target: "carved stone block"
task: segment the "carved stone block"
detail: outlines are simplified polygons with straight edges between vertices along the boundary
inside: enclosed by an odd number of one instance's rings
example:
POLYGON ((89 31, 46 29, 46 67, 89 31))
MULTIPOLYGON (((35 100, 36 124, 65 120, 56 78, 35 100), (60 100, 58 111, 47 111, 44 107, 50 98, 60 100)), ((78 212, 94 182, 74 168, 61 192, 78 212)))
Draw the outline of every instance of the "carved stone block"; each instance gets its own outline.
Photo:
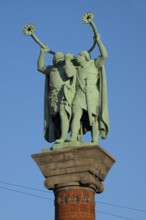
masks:
POLYGON ((105 178, 110 169, 115 161, 115 159, 107 152, 99 146, 95 145, 91 145, 93 146, 75 147, 65 148, 57 150, 54 150, 37 154, 32 155, 32 157, 35 161, 46 179, 45 182, 45 186, 49 189, 53 190, 60 187, 65 186, 83 186, 92 188, 97 194, 103 191, 103 186, 102 182, 105 178))

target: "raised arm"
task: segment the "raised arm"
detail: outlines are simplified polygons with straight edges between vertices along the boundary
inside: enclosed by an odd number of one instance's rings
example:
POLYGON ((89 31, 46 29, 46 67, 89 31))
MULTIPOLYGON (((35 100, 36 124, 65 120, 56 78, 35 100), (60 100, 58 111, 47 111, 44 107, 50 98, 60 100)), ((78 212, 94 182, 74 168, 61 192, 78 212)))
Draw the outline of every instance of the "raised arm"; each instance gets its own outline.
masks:
POLYGON ((43 72, 41 73, 47 74, 47 67, 45 65, 45 60, 44 62, 45 58, 45 55, 48 51, 48 47, 44 48, 40 48, 40 52, 37 64, 37 67, 38 71, 43 72))
POLYGON ((73 77, 76 73, 76 69, 72 62, 73 59, 75 58, 73 54, 66 54, 65 57, 65 68, 66 74, 68 77, 69 78, 73 77))
POLYGON ((105 47, 101 41, 100 39, 100 35, 98 32, 95 37, 94 37, 98 46, 100 52, 100 56, 95 60, 95 63, 97 67, 101 67, 104 63, 108 56, 107 51, 105 47))

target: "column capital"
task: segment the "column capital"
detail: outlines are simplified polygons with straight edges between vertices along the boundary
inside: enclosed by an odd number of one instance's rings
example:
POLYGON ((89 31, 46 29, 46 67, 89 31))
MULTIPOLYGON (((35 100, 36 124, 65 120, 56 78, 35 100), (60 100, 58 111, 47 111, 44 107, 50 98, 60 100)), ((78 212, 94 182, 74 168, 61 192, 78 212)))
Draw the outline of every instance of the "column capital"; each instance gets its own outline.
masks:
POLYGON ((48 189, 53 190, 57 190, 65 188, 69 189, 74 188, 84 187, 94 191, 94 192, 99 193, 103 192, 104 188, 102 183, 105 179, 110 169, 116 160, 107 152, 98 145, 89 145, 91 146, 73 147, 65 148, 57 150, 50 150, 50 151, 37 154, 33 154, 32 157, 35 161, 39 167, 45 178, 45 185, 48 189))

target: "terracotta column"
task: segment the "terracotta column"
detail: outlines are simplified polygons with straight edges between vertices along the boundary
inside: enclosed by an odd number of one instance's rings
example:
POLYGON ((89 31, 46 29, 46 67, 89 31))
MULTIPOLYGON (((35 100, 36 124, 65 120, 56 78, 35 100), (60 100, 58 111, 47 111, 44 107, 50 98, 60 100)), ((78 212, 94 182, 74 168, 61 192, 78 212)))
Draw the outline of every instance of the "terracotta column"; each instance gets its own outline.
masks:
POLYGON ((100 147, 96 145, 89 145, 91 146, 73 147, 67 147, 62 149, 56 150, 50 150, 46 152, 41 153, 32 155, 32 157, 35 161, 39 167, 45 178, 45 186, 49 189, 54 191, 55 201, 55 220, 95 220, 95 193, 99 193, 103 192, 104 188, 102 183, 113 164, 115 160, 112 156, 100 147))

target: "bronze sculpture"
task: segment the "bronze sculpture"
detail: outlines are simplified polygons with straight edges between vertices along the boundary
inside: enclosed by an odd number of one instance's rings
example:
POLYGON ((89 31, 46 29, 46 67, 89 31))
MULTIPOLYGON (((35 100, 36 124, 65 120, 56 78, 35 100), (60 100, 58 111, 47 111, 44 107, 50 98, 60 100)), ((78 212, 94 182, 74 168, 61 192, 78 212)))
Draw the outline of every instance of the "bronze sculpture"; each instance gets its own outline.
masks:
POLYGON ((94 17, 92 13, 86 13, 82 18, 82 22, 90 24, 94 32, 93 45, 89 50, 80 52, 77 57, 71 54, 64 54, 60 52, 55 52, 51 50, 34 35, 35 28, 33 24, 26 24, 23 30, 25 35, 31 36, 41 47, 38 63, 38 70, 45 74, 45 90, 44 133, 45 139, 49 142, 64 143, 73 141, 78 143, 82 142, 81 137, 87 131, 91 131, 92 137, 91 143, 98 143, 98 138, 99 134, 104 140, 108 133, 109 129, 107 99, 106 79, 104 63, 107 58, 107 52, 105 47, 101 41, 100 36, 93 21, 94 17), (45 66, 44 59, 45 55, 47 52, 54 55, 53 61, 53 65, 45 66), (97 44, 100 54, 96 59, 91 59, 90 54, 97 44), (71 136, 69 139, 66 135, 71 131, 71 136))

